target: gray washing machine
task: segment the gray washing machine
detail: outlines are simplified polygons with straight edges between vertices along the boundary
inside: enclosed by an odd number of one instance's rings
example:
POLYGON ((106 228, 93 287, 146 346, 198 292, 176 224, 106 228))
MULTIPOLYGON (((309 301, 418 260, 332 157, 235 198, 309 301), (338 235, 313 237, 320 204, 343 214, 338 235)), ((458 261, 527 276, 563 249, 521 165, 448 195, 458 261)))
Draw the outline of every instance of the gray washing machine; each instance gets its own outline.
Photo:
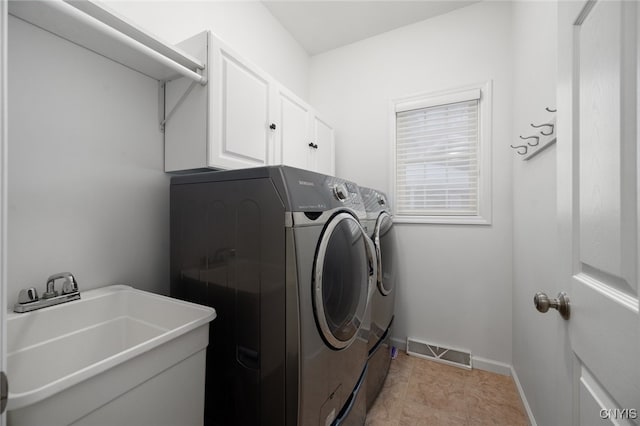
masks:
POLYGON ((392 211, 385 193, 370 188, 359 187, 367 214, 366 219, 362 222, 375 246, 376 251, 377 279, 376 286, 372 288, 370 304, 370 332, 368 342, 368 371, 366 385, 366 401, 368 409, 372 406, 383 385, 388 372, 391 360, 391 350, 390 337, 394 318, 396 278, 395 257, 395 236, 393 230, 393 222, 392 211))
POLYGON ((362 329, 371 287, 376 285, 375 248, 359 223, 367 215, 356 184, 336 178, 289 167, 264 167, 172 177, 171 185, 171 296, 215 307, 218 315, 210 327, 210 344, 207 350, 205 420, 206 425, 362 425, 366 414, 364 383, 367 371, 368 343, 362 329))

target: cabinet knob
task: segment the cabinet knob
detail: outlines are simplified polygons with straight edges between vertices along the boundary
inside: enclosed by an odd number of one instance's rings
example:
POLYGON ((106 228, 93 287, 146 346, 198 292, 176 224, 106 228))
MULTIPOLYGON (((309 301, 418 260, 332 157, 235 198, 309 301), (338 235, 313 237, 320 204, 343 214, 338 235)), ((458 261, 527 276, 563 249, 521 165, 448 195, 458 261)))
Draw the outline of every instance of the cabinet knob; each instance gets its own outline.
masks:
POLYGON ((271 123, 269 127, 272 130, 276 130, 276 125, 275 123, 271 123))
POLYGON ((307 145, 310 147, 316 149, 318 148, 318 145, 313 143, 314 142, 311 142, 307 145))

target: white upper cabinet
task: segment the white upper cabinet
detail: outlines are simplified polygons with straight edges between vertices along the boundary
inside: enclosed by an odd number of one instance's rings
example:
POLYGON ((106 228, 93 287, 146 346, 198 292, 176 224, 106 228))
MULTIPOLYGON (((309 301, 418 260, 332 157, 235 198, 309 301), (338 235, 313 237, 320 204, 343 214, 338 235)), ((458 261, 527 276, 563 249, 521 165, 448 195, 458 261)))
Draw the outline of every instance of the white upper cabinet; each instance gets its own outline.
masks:
POLYGON ((310 110, 308 106, 283 88, 278 88, 276 98, 276 116, 280 126, 276 130, 276 155, 274 159, 274 164, 286 164, 291 166, 305 169, 309 167, 310 157, 309 137, 310 115, 310 110))
POLYGON ((209 63, 209 83, 205 86, 196 86, 182 78, 167 82, 165 89, 165 170, 169 172, 204 168, 229 169, 260 166, 269 164, 269 148, 271 136, 270 121, 272 83, 270 77, 254 66, 243 60, 221 41, 208 32, 203 32, 179 44, 185 50, 209 63))
POLYGON ((165 169, 168 172, 208 168, 217 169, 232 169, 279 164, 319 171, 328 174, 333 174, 333 129, 318 118, 312 108, 257 67, 238 55, 227 45, 210 32, 203 32, 179 44, 179 48, 208 63, 209 81, 206 87, 198 86, 182 78, 167 82, 165 90, 165 169), (314 149, 317 138, 322 138, 327 150, 314 149))
POLYGON ((314 171, 330 175, 334 175, 335 171, 334 152, 334 129, 317 115, 312 116, 313 151, 312 156, 313 165, 311 166, 314 171))
POLYGON ((276 138, 275 143, 276 153, 273 164, 283 164, 310 170, 329 175, 334 175, 334 133, 333 128, 320 118, 312 108, 282 86, 278 86, 276 92, 276 111, 273 119, 280 125, 276 129, 276 138))

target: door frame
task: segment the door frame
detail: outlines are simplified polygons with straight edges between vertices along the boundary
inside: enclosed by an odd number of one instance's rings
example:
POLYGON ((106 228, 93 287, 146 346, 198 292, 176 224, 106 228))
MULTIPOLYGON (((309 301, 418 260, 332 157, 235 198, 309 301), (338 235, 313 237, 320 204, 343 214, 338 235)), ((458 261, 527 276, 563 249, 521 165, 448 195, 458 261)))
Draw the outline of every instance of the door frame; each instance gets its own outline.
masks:
MULTIPOLYGON (((7 204, 8 138, 8 100, 7 70, 8 46, 8 0, 0 0, 0 370, 6 372, 7 324, 7 246, 7 204)), ((0 419, 0 426, 4 426, 6 422, 6 414, 1 414, 0 419)))
MULTIPOLYGON (((577 121, 573 119, 573 106, 577 104, 579 91, 574 85, 574 62, 576 53, 574 47, 574 34, 575 28, 572 22, 568 21, 569 17, 576 16, 584 7, 587 1, 582 2, 558 2, 558 70, 557 93, 557 160, 556 164, 558 240, 559 245, 557 266, 558 270, 557 278, 560 288, 564 287, 566 278, 573 275, 573 248, 577 234, 572 218, 578 207, 578 200, 572 193, 574 174, 574 165, 577 164, 578 154, 577 150, 573 148, 574 136, 577 132, 577 121)), ((564 403, 570 403, 570 424, 576 426, 579 420, 579 406, 577 398, 579 390, 574 387, 574 376, 578 373, 577 369, 579 365, 572 350, 568 328, 564 334, 567 338, 564 349, 565 366, 558 368, 569 381, 571 388, 571 398, 564 403)))

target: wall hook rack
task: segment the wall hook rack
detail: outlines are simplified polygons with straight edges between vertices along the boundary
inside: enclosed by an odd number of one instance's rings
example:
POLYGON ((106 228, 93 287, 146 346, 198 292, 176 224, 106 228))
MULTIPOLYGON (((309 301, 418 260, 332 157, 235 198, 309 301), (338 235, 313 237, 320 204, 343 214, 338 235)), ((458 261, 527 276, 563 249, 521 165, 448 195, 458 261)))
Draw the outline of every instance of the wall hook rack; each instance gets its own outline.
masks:
MULTIPOLYGON (((535 129, 539 129, 539 133, 531 136, 519 136, 520 140, 526 141, 527 145, 510 145, 519 155, 521 159, 527 161, 548 147, 556 142, 556 136, 555 132, 556 128, 556 119, 555 114, 552 118, 543 124, 538 124, 530 123, 530 126, 535 129)), ((555 108, 545 107, 546 113, 555 113, 556 109, 555 108)), ((544 119, 539 120, 543 121, 544 119)))

